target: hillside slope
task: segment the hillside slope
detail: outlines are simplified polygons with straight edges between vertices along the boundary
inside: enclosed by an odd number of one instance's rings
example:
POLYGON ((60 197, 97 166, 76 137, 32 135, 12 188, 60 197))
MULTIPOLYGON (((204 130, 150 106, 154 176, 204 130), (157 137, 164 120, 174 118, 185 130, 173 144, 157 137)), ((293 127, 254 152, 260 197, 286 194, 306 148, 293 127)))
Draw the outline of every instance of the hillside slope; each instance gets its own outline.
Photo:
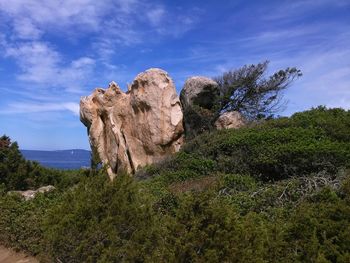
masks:
POLYGON ((33 201, 25 202, 15 197, 4 195, 0 198, 0 241, 33 253, 65 262, 350 262, 350 112, 339 109, 319 108, 296 114, 291 117, 267 121, 237 130, 227 130, 204 134, 187 143, 181 151, 162 163, 146 167, 136 174, 136 180, 122 173, 111 183, 103 170, 94 175, 90 174, 82 175, 79 183, 69 189, 38 196, 33 201))

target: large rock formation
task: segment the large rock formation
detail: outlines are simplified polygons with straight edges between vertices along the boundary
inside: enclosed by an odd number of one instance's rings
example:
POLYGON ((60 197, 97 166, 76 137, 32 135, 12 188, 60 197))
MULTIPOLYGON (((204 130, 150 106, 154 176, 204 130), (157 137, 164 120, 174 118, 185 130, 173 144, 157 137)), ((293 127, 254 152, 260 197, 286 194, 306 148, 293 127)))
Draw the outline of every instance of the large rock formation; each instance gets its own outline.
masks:
POLYGON ((135 172, 139 167, 159 161, 168 155, 178 151, 183 142, 183 115, 178 97, 172 80, 165 71, 158 69, 149 69, 136 77, 125 94, 116 83, 112 82, 106 90, 98 88, 88 97, 82 97, 80 103, 80 119, 88 129, 91 147, 97 152, 102 162, 106 165, 111 179, 120 171, 135 172))
POLYGON ((215 110, 213 109, 216 105, 219 94, 218 84, 213 80, 207 77, 195 76, 187 79, 183 88, 180 95, 180 99, 183 107, 184 115, 184 124, 187 138, 192 138, 206 130, 210 130, 214 127, 212 121, 215 117, 215 110))

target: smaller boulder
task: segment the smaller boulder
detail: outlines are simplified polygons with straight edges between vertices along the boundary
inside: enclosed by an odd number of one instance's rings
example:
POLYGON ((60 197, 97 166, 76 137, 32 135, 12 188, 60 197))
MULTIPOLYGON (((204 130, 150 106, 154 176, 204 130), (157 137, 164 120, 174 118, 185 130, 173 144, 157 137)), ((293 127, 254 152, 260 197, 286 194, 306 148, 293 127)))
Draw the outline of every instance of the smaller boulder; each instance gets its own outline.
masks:
POLYGON ((183 107, 185 108, 189 106, 196 105, 202 108, 206 109, 210 109, 214 106, 215 100, 219 93, 218 84, 213 80, 209 78, 200 76, 194 76, 187 79, 183 88, 180 95, 180 99, 183 107))
POLYGON ((184 122, 186 137, 188 138, 192 138, 201 133, 208 130, 212 130, 212 120, 215 114, 215 110, 214 108, 218 98, 219 94, 218 84, 213 80, 207 77, 195 76, 187 79, 183 88, 180 95, 180 100, 182 105, 184 116, 184 122))
POLYGON ((243 117, 239 112, 235 111, 231 111, 229 112, 225 112, 219 116, 219 117, 215 122, 215 128, 219 130, 224 129, 236 129, 241 127, 245 125, 245 121, 243 117))
POLYGON ((54 186, 50 185, 46 186, 44 186, 39 188, 36 190, 17 191, 9 191, 8 194, 11 195, 13 194, 21 196, 26 201, 36 198, 34 197, 39 193, 43 193, 50 192, 56 189, 54 186))

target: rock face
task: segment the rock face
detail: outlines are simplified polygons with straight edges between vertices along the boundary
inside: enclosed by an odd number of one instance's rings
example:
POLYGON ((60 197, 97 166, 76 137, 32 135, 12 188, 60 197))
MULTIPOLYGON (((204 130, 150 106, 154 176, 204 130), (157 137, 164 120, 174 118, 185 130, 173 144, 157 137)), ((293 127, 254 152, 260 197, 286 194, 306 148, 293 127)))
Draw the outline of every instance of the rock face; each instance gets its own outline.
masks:
POLYGON ((150 69, 136 76, 125 94, 116 83, 112 82, 106 90, 98 88, 88 97, 82 97, 80 103, 80 118, 88 130, 91 147, 97 152, 102 162, 107 165, 109 176, 113 179, 118 172, 123 171, 134 173, 139 167, 159 161, 165 157, 179 150, 183 142, 183 115, 178 97, 172 80, 165 71, 158 69, 150 69))
POLYGON ((183 88, 180 95, 180 99, 183 107, 184 115, 184 124, 187 138, 192 138, 202 132, 206 130, 210 130, 212 127, 211 120, 214 118, 212 109, 215 106, 216 100, 219 94, 218 84, 213 80, 207 77, 195 76, 187 79, 183 88))
POLYGON ((219 130, 224 129, 236 129, 241 127, 245 125, 245 121, 241 114, 240 113, 236 111, 231 111, 233 112, 226 112, 219 116, 219 117, 215 122, 215 128, 219 130))

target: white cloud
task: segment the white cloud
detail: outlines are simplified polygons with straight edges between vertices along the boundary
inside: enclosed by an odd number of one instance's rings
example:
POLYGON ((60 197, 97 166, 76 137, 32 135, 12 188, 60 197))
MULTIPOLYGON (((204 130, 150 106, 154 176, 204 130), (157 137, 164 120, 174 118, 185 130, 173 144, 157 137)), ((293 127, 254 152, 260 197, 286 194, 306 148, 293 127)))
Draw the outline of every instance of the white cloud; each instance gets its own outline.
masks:
POLYGON ((154 8, 148 11, 146 14, 152 25, 157 26, 159 26, 163 19, 165 14, 166 13, 164 8, 159 6, 159 7, 154 8))
POLYGON ((138 0, 118 0, 120 1, 116 1, 118 6, 122 12, 127 13, 131 13, 135 11, 135 10, 140 4, 138 0))
POLYGON ((6 20, 2 20, 12 27, 11 39, 16 39, 39 40, 43 35, 52 34, 57 36, 63 34, 71 38, 76 39, 89 33, 98 34, 98 38, 108 38, 111 42, 115 41, 121 43, 125 42, 127 43, 134 42, 135 36, 134 31, 136 30, 134 21, 139 17, 134 15, 146 10, 140 5, 139 0, 101 0, 97 1, 93 0, 47 0, 43 1, 39 0, 0 0, 0 14, 3 13, 6 20))
MULTIPOLYGON (((86 33, 98 33, 107 36, 112 32, 110 39, 125 41, 127 43, 134 42, 135 36, 134 32, 142 36, 144 28, 148 26, 164 29, 162 32, 167 32, 167 28, 176 30, 178 34, 183 31, 188 31, 182 27, 192 26, 194 19, 190 19, 189 15, 180 15, 173 12, 168 12, 165 7, 148 2, 142 2, 138 0, 101 0, 97 1, 93 0, 48 0, 44 1, 38 0, 0 0, 0 12, 5 13, 12 23, 14 29, 15 37, 22 39, 38 39, 42 34, 47 33, 53 34, 65 32, 65 34, 80 35, 86 33), (167 15, 167 21, 163 18, 167 15)), ((194 18, 197 12, 191 10, 194 18)))
POLYGON ((37 28, 58 27, 66 27, 74 25, 82 26, 82 29, 90 30, 94 30, 98 29, 104 14, 109 10, 107 7, 112 4, 112 1, 77 0, 60 0, 62 1, 50 0, 43 1, 37 0, 13 0, 9 1, 5 0, 0 0, 0 10, 6 13, 16 21, 19 18, 24 18, 32 24, 32 27, 36 26, 37 28))
POLYGON ((16 60, 23 73, 19 74, 19 79, 39 83, 47 83, 55 77, 56 69, 58 64, 61 59, 60 54, 49 47, 48 43, 38 42, 26 42, 22 43, 5 47, 5 56, 13 58, 16 60))
POLYGON ((14 21, 14 30, 16 31, 16 35, 21 39, 39 39, 43 33, 40 29, 35 26, 30 19, 24 18, 19 18, 15 20, 14 21))
POLYGON ((79 114, 79 104, 74 102, 51 103, 40 103, 24 102, 22 103, 13 103, 9 104, 7 108, 3 110, 0 110, 0 114, 6 115, 9 114, 22 114, 39 113, 50 112, 69 111, 78 116, 79 114))
POLYGON ((197 25, 200 20, 200 18, 204 11, 198 8, 192 8, 188 10, 183 10, 181 9, 176 12, 171 12, 163 7, 161 6, 157 6, 152 8, 149 8, 146 14, 148 19, 158 34, 169 37, 177 38, 183 35, 187 32, 193 29, 197 25))
POLYGON ((64 87, 68 91, 74 92, 80 90, 81 86, 89 75, 91 75, 95 62, 92 58, 86 57, 82 57, 72 61, 65 63, 64 59, 60 53, 59 53, 47 43, 38 41, 32 42, 23 42, 13 45, 5 47, 5 56, 14 58, 22 71, 18 76, 19 79, 23 81, 30 82, 42 85, 48 85, 49 87, 64 87))
POLYGON ((11 83, 15 88, 8 87, 6 82, 0 85, 12 91, 6 91, 26 100, 25 104, 3 104, 1 113, 17 113, 66 110, 77 114, 77 104, 60 103, 56 101, 67 101, 66 97, 78 99, 78 93, 82 93, 84 88, 90 88, 97 74, 102 78, 117 76, 123 80, 132 73, 126 71, 124 64, 115 64, 114 58, 123 52, 123 48, 142 43, 146 39, 156 42, 164 37, 178 37, 193 28, 198 18, 195 18, 198 13, 191 10, 184 11, 179 9, 169 10, 162 5, 136 0, 44 0, 0 0, 0 23, 4 24, 5 30, 0 33, 0 47, 3 51, 0 56, 14 60, 18 67, 17 73, 14 69, 8 70, 16 75, 18 81, 11 83), (82 49, 77 56, 72 55, 73 51, 66 52, 70 47, 60 43, 54 46, 51 42, 58 38, 63 42, 68 41, 75 49, 78 41, 84 41, 82 49))
POLYGON ((299 18, 307 13, 313 12, 318 9, 323 8, 331 9, 334 8, 343 8, 350 5, 350 2, 347 0, 316 0, 318 1, 312 0, 295 0, 293 1, 286 1, 281 3, 274 8, 269 7, 268 11, 263 17, 264 19, 269 20, 282 20, 280 19, 289 20, 294 20, 299 18))

